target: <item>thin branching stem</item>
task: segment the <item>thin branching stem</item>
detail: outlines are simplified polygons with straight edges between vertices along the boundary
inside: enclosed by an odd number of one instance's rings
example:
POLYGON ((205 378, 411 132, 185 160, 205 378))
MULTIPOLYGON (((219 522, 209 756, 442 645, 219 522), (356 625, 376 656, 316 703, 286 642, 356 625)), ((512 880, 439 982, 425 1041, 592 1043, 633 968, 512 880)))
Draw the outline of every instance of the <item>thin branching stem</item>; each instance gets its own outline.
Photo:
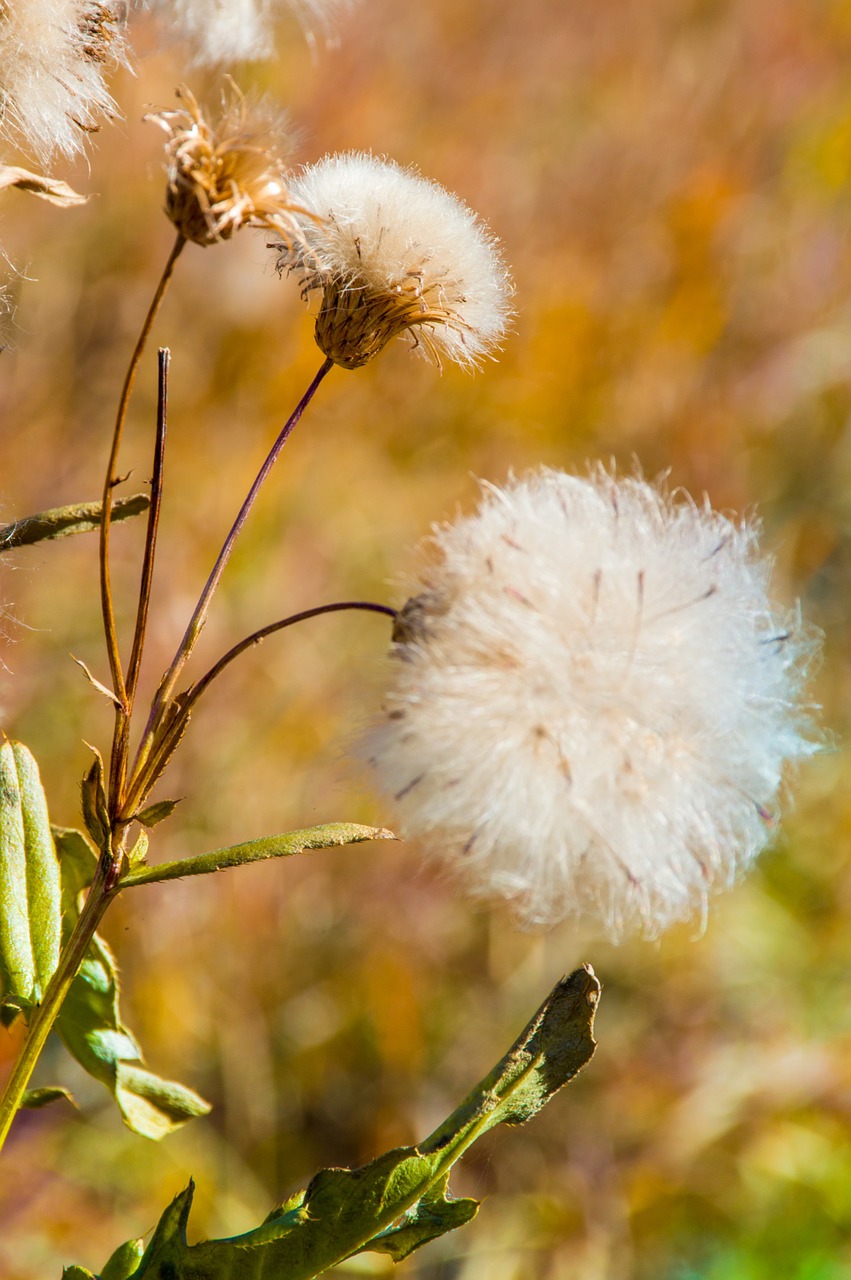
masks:
POLYGON ((149 508, 137 611, 133 642, 126 678, 126 714, 120 715, 114 740, 111 767, 112 793, 117 799, 123 796, 128 758, 130 721, 138 683, 147 624, 162 498, 163 475, 167 422, 169 351, 162 347, 158 353, 158 395, 156 435, 151 486, 151 500, 149 508))
POLYGON ((193 650, 205 623, 211 602, 241 531, 264 483, 291 434, 324 378, 333 366, 333 360, 326 358, 281 430, 259 471, 225 540, 197 603, 172 663, 163 676, 153 703, 146 728, 136 756, 121 813, 126 816, 144 797, 148 780, 152 777, 151 758, 162 754, 156 741, 158 730, 168 709, 181 673, 193 650))
POLYGON ((110 580, 109 551, 111 520, 111 493, 117 479, 116 469, 129 403, 141 358, 179 255, 187 240, 178 233, 160 278, 129 363, 119 400, 103 491, 100 539, 100 571, 101 601, 107 652, 115 695, 122 705, 126 703, 127 695, 120 658, 110 580))
POLYGON ((186 729, 191 713, 201 696, 215 679, 240 655, 269 636, 296 624, 321 615, 348 610, 357 610, 381 614, 394 619, 398 612, 389 606, 374 602, 347 601, 327 604, 302 611, 261 628, 245 638, 223 655, 197 683, 191 686, 181 698, 179 707, 167 730, 160 736, 156 748, 149 756, 144 770, 137 778, 132 791, 128 794, 123 819, 128 819, 133 811, 134 803, 139 803, 146 790, 161 772, 186 729))
POLYGON ((156 438, 151 487, 151 504, 149 510, 137 615, 130 661, 128 666, 127 685, 128 697, 132 704, 137 688, 149 607, 159 520, 162 499, 163 473, 167 425, 168 395, 168 379, 170 360, 170 351, 162 347, 158 353, 158 393, 156 438))
POLYGON ((361 601, 343 601, 313 607, 272 623, 256 631, 234 646, 219 659, 201 679, 188 690, 181 709, 187 716, 203 693, 218 675, 240 655, 269 636, 296 624, 321 615, 350 610, 357 610, 376 613, 395 619, 398 611, 389 606, 375 602, 361 601))

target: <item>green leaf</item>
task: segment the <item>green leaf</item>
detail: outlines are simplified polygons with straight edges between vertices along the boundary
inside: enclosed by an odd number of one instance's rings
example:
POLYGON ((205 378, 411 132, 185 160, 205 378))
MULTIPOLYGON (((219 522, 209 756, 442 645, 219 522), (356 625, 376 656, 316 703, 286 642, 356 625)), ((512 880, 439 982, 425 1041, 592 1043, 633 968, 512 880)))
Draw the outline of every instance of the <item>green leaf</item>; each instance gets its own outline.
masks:
POLYGON ((389 830, 354 824, 339 823, 324 825, 263 838, 218 850, 191 858, 132 869, 121 879, 121 888, 208 873, 274 858, 288 857, 310 850, 321 849, 380 839, 397 839, 389 830))
MULTIPOLYGON (((141 1051, 132 1033, 122 1024, 118 1002, 119 989, 116 963, 106 943, 96 934, 62 1005, 55 1026, 67 1048, 88 1073, 106 1085, 114 1095, 126 1125, 141 1135, 158 1141, 191 1118, 208 1113, 211 1106, 195 1092, 175 1082, 163 1080, 144 1067, 141 1051)), ((79 913, 81 893, 92 880, 98 857, 82 833, 70 829, 54 828, 63 872, 65 930, 70 934, 79 913)))
MULTIPOLYGON (((14 522, 0 528, 0 552, 42 541, 99 529, 101 521, 102 502, 81 503, 50 509, 14 522)), ((120 521, 140 514, 147 510, 150 504, 149 494, 140 493, 115 500, 112 507, 112 521, 120 521)))
POLYGON ((134 844, 127 855, 127 864, 129 868, 132 868, 145 865, 149 844, 149 839, 146 831, 140 831, 134 844))
POLYGON ((24 1093, 21 1103, 22 1107, 30 1109, 40 1109, 59 1099, 64 1099, 76 1106, 74 1098, 68 1090, 58 1086, 49 1086, 32 1090, 28 1090, 24 1093))
POLYGON ((448 1171, 445 1177, 433 1185, 417 1204, 407 1211, 398 1225, 387 1229, 377 1235, 365 1245, 361 1251, 387 1252, 397 1262, 401 1261, 419 1247, 444 1234, 465 1225, 475 1217, 480 1206, 478 1201, 466 1198, 454 1199, 448 1196, 448 1171))
POLYGON ((61 905, 63 925, 63 942, 71 934, 79 912, 79 896, 92 882, 97 866, 98 854, 86 836, 78 830, 54 825, 51 829, 61 867, 61 905))
POLYGON ((192 1182, 167 1208, 131 1280, 310 1280, 352 1255, 367 1250, 386 1252, 398 1260, 429 1240, 470 1220, 478 1208, 475 1200, 453 1200, 447 1196, 447 1178, 452 1165, 477 1138, 499 1123, 520 1124, 531 1118, 592 1056, 595 1046, 591 1029, 601 986, 588 965, 562 980, 505 1056, 443 1124, 420 1145, 394 1149, 359 1169, 327 1169, 317 1174, 306 1189, 280 1206, 256 1229, 237 1237, 187 1245, 186 1228, 194 1190, 192 1182))
POLYGON ((108 848, 110 840, 110 827, 103 760, 100 754, 94 747, 90 747, 95 757, 81 784, 82 813, 86 829, 99 849, 108 848))
POLYGON ((170 816, 180 802, 179 800, 165 800, 157 802, 138 812, 134 816, 135 820, 146 827, 151 828, 170 816))
POLYGON ((0 965, 6 997, 11 1005, 26 1007, 40 1001, 58 962, 61 928, 61 896, 59 866, 50 828, 46 801, 35 759, 23 744, 6 740, 0 748, 0 965))
POLYGON ((127 1242, 119 1247, 112 1255, 100 1275, 100 1280, 128 1280, 137 1269, 145 1250, 145 1245, 143 1239, 136 1239, 127 1242))

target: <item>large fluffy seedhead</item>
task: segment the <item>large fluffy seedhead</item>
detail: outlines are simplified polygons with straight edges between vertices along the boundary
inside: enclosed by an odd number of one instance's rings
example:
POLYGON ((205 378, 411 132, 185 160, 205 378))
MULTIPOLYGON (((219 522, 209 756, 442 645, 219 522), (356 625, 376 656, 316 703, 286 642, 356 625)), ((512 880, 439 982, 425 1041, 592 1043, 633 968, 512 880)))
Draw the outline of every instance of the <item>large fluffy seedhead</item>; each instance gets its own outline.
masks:
POLYGON ((167 165, 166 212, 175 227, 187 239, 204 247, 229 238, 241 227, 249 225, 268 228, 290 241, 296 230, 285 162, 271 132, 270 123, 256 108, 252 111, 232 82, 223 97, 220 118, 211 123, 188 88, 182 87, 176 93, 183 105, 180 109, 159 111, 147 117, 167 131, 166 157, 167 165))
POLYGON ((69 156, 82 150, 86 135, 97 128, 100 120, 113 114, 114 105, 105 85, 104 70, 111 63, 124 60, 122 11, 121 3, 101 3, 96 0, 5 0, 0 5, 0 132, 32 149, 45 162, 57 151, 69 156))
POLYGON ((416 348, 439 364, 443 357, 471 367, 493 352, 503 339, 509 316, 510 281, 493 238, 465 205, 439 185, 397 165, 360 152, 331 156, 305 169, 293 184, 293 195, 305 211, 300 220, 302 236, 296 252, 284 251, 279 266, 301 272, 304 292, 320 291, 322 299, 316 325, 316 340, 322 351, 339 365, 352 369, 370 362, 394 336, 409 336, 416 348))
POLYGON ((757 554, 757 530, 636 479, 617 479, 601 470, 584 479, 544 469, 503 489, 487 488, 479 512, 434 533, 437 563, 423 569, 396 626, 394 669, 384 717, 369 746, 381 783, 398 801, 404 834, 418 837, 461 876, 472 893, 509 898, 523 921, 546 923, 583 912, 598 917, 615 939, 637 927, 652 936, 676 920, 704 912, 709 891, 729 885, 770 839, 785 762, 813 752, 810 722, 799 701, 812 642, 796 616, 777 611, 767 597, 769 564, 757 554))

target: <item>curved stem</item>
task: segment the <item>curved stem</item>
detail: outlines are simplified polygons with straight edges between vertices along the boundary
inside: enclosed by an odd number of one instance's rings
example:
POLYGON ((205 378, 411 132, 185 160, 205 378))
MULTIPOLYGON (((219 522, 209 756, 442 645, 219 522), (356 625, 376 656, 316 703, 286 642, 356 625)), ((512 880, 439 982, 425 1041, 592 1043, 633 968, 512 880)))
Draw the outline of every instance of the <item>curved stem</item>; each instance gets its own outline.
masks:
MULTIPOLYGON (((333 360, 326 358, 280 432, 258 473, 227 536, 202 592, 171 665, 165 673, 156 694, 145 731, 134 762, 130 786, 138 801, 140 792, 139 780, 150 773, 146 767, 163 714, 168 706, 183 668, 192 652, 205 623, 213 596, 232 553, 236 541, 263 485, 288 439, 324 378, 333 366, 333 360)), ((130 807, 125 800, 122 811, 130 807)))
POLYGON ((357 610, 378 613, 395 619, 398 611, 389 606, 373 602, 357 601, 344 601, 314 607, 295 614, 259 629, 234 646, 218 660, 210 670, 194 685, 188 690, 181 711, 187 716, 202 694, 219 674, 239 656, 250 648, 260 643, 269 636, 291 626, 318 616, 348 610, 357 610))

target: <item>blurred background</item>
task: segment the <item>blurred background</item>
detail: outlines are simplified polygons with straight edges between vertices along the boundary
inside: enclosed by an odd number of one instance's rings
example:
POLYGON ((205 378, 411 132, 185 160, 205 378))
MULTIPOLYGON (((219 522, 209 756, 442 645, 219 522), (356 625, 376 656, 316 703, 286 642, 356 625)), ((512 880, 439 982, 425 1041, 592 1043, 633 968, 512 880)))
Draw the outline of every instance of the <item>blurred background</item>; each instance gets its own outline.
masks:
MULTIPOLYGON (((800 1280, 851 1278, 851 878, 845 733, 851 705, 851 2, 750 0, 528 0, 517 6, 479 0, 360 0, 337 25, 338 47, 311 51, 294 22, 281 30, 277 60, 234 70, 240 86, 266 91, 290 113, 299 161, 354 147, 418 166, 477 209, 503 243, 517 283, 515 331, 499 361, 472 377, 449 368, 441 375, 396 343, 364 371, 334 370, 286 450, 227 573, 197 658, 196 674, 244 634, 286 613, 338 598, 401 601, 397 583, 429 525, 475 503, 478 476, 497 481, 537 463, 581 469, 597 458, 659 474, 729 512, 759 512, 777 565, 776 595, 826 632, 825 662, 814 683, 832 745, 802 773, 779 838, 745 883, 715 903, 702 936, 692 926, 618 948, 574 926, 519 934, 506 910, 470 908, 402 844, 363 845, 126 894, 103 928, 123 968, 123 1012, 154 1070, 199 1089, 216 1109, 157 1146, 124 1130, 107 1091, 81 1074, 57 1043, 44 1058, 37 1081, 69 1084, 80 1104, 20 1116, 0 1168, 0 1274, 12 1280, 47 1280, 72 1261, 98 1270, 120 1241, 150 1231, 170 1198, 195 1176, 194 1238, 243 1232, 324 1165, 356 1164, 428 1133, 501 1055, 561 974, 588 960, 604 982, 594 1063, 528 1127, 489 1135, 454 1170, 453 1192, 485 1199, 477 1221, 401 1264, 410 1280, 800 1280)), ((111 82, 124 118, 93 138, 89 162, 56 168, 92 200, 65 212, 11 191, 0 206, 0 244, 21 273, 0 362, 0 519, 99 495, 114 407, 129 353, 173 237, 163 207, 162 133, 140 119, 149 106, 170 106, 178 82, 215 101, 222 76, 190 68, 188 51, 143 13, 131 25, 135 64, 111 82)), ((258 463, 321 360, 295 283, 275 277, 262 237, 245 232, 229 245, 185 251, 154 338, 173 351, 168 473, 145 687, 153 690, 258 463)), ((349 746, 377 709, 388 626, 380 617, 340 614, 274 638, 233 666, 198 713, 162 794, 187 797, 151 840, 153 858, 178 858, 268 833, 340 819, 392 824, 393 815, 349 762, 349 746)), ((68 654, 107 678, 97 600, 96 540, 88 535, 3 557, 1 724, 39 757, 55 822, 75 826, 88 740, 107 750, 112 718, 68 654)), ((121 464, 133 492, 149 477, 155 395, 154 348, 144 361, 121 464)), ((140 522, 116 528, 114 578, 127 638, 143 530, 140 522)), ((338 1274, 386 1276, 392 1264, 368 1255, 338 1274)), ((20 1040, 0 1030, 0 1063, 8 1069, 20 1040)))

